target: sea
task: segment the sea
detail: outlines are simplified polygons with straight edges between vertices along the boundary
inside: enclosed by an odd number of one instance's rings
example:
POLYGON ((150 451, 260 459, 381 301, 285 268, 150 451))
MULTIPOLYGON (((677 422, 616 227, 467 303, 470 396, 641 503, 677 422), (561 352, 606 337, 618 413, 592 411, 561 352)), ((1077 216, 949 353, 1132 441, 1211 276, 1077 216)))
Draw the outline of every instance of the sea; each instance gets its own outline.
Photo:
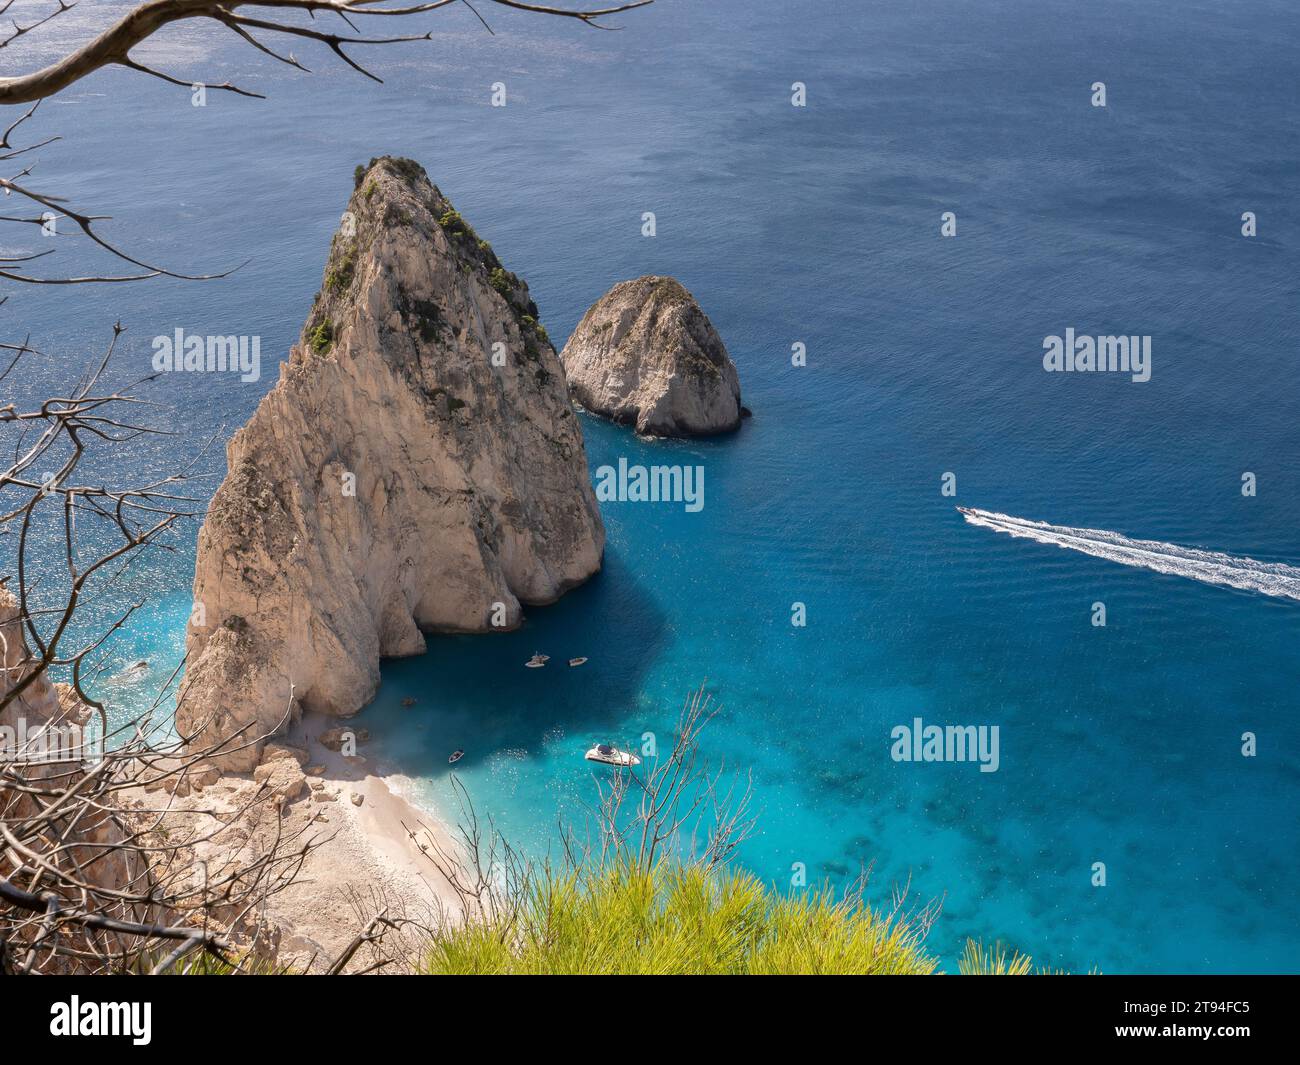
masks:
MULTIPOLYGON (((736 434, 704 440, 650 440, 583 414, 589 463, 702 467, 705 505, 608 500, 604 571, 508 635, 432 637, 425 656, 383 663, 383 689, 362 715, 377 761, 406 780, 410 797, 455 821, 451 773, 507 839, 538 856, 555 847, 559 826, 589 819, 601 770, 582 757, 592 743, 666 742, 687 694, 704 686, 719 709, 701 741, 710 764, 751 787, 758 826, 734 860, 777 888, 846 884, 868 868, 870 901, 888 910, 895 892, 942 905, 926 944, 952 971, 967 937, 1022 950, 1044 967, 1084 972, 1295 972, 1300 954, 1300 570, 1300 8, 1288 0, 660 0, 603 20, 612 30, 480 4, 454 6, 406 20, 360 20, 371 35, 433 31, 431 39, 351 51, 383 81, 370 81, 309 41, 282 41, 311 73, 278 63, 211 21, 171 27, 136 56, 204 94, 125 69, 101 71, 47 102, 13 135, 18 144, 62 138, 29 154, 30 183, 103 220, 97 231, 142 261, 223 279, 48 287, 1 282, 8 342, 28 333, 42 354, 0 387, 0 406, 67 390, 124 326, 108 375, 122 384, 150 375, 153 337, 187 333, 261 337, 262 375, 166 374, 140 388, 158 434, 95 455, 90 468, 121 482, 192 465, 199 506, 224 473, 224 443, 272 385, 309 309, 358 164, 385 153, 414 158, 532 292, 556 347, 613 283, 646 274, 674 275, 694 294, 729 348, 752 416, 736 434), (1149 374, 1045 370, 1045 343, 1070 336, 1149 338, 1149 374), (900 758, 899 728, 996 726, 998 764, 900 758), (267 99, 220 91, 227 79, 267 99)), ((141 606, 114 641, 98 689, 120 721, 139 710, 180 662, 198 529, 192 521, 85 610, 88 629, 135 601, 141 606)), ((4 51, 4 74, 46 62, 124 10, 118 0, 80 5, 4 51)), ((26 274, 129 272, 63 225, 48 243, 34 227, 0 226, 1 253, 58 249, 26 274)), ((13 565, 13 536, 0 538, 0 564, 13 565)))

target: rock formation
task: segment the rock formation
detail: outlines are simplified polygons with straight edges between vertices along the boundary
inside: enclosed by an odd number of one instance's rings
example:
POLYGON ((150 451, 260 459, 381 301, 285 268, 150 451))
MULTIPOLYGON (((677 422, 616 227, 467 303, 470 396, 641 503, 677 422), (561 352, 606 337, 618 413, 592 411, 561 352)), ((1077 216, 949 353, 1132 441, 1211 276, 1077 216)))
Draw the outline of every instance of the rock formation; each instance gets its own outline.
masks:
MULTIPOLYGON (((0 584, 0 704, 0 727, 14 732, 3 732, 3 739, 17 744, 15 751, 0 750, 0 758, 7 753, 20 759, 35 756, 23 750, 20 737, 25 734, 30 738, 35 731, 66 729, 89 730, 93 710, 81 701, 75 689, 69 683, 52 683, 47 673, 39 669, 39 662, 30 652, 26 643, 27 631, 18 599, 8 588, 0 584), (38 673, 15 697, 9 695, 33 673, 38 673)), ((78 758, 94 758, 99 748, 92 736, 84 735, 74 741, 66 740, 62 749, 76 752, 78 758)), ((55 775, 66 770, 55 768, 55 775)))
POLYGON ((194 590, 197 617, 188 631, 186 674, 177 715, 179 729, 202 743, 243 732, 220 761, 224 768, 247 771, 258 763, 261 734, 278 730, 303 707, 337 715, 353 715, 377 692, 380 657, 418 654, 426 648, 422 632, 484 632, 518 625, 522 604, 547 604, 600 569, 605 534, 590 483, 580 426, 569 402, 564 374, 524 283, 506 269, 416 164, 408 160, 382 158, 357 171, 356 188, 330 250, 321 291, 278 382, 227 447, 228 473, 213 499, 199 539, 194 590))
MULTIPOLYGON (((37 671, 38 664, 28 652, 24 622, 17 598, 4 586, 0 584, 0 701, 4 699, 32 673, 37 671)), ((63 717, 61 710, 62 694, 43 671, 0 710, 0 725, 15 729, 20 720, 33 728, 59 722, 63 717)))
POLYGON ((741 405, 738 374, 719 336, 691 294, 673 277, 648 276, 617 284, 586 312, 561 354, 573 397, 587 410, 622 423, 632 423, 640 434, 676 437, 703 435, 734 430, 747 412, 741 405))

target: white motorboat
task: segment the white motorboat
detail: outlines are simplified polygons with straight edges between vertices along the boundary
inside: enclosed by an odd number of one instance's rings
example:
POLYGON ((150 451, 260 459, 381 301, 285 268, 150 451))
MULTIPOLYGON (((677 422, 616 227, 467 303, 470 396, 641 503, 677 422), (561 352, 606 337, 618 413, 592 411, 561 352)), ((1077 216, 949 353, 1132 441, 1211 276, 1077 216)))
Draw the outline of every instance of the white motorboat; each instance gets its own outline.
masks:
POLYGON ((589 760, 622 767, 629 767, 639 765, 641 760, 638 756, 606 744, 598 744, 586 752, 585 758, 589 760))

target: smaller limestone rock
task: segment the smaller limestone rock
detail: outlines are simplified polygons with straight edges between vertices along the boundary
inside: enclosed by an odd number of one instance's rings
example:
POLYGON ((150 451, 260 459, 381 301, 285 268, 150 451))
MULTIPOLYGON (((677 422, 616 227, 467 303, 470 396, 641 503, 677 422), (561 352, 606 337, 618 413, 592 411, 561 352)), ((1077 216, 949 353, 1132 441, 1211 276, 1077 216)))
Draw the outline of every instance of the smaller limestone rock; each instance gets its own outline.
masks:
POLYGON ((319 764, 314 764, 305 768, 305 774, 318 777, 323 775, 326 770, 326 766, 319 764))
POLYGON ((360 793, 355 793, 351 795, 351 801, 354 806, 360 807, 364 801, 364 795, 360 793))
POLYGON ((648 276, 617 284, 586 312, 561 354, 573 398, 590 412, 623 423, 632 423, 640 434, 674 437, 707 435, 735 430, 743 417, 738 374, 723 342, 693 296, 672 277, 648 276))

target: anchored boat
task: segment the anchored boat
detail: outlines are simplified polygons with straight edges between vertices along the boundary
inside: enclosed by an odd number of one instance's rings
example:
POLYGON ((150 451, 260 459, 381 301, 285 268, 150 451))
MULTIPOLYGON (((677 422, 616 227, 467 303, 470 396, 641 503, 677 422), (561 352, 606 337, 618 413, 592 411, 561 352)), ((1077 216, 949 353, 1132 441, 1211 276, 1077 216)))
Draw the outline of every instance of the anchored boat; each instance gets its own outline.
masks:
POLYGON ((638 756, 606 744, 598 744, 586 752, 585 758, 589 760, 622 767, 629 767, 639 765, 641 760, 638 756))

